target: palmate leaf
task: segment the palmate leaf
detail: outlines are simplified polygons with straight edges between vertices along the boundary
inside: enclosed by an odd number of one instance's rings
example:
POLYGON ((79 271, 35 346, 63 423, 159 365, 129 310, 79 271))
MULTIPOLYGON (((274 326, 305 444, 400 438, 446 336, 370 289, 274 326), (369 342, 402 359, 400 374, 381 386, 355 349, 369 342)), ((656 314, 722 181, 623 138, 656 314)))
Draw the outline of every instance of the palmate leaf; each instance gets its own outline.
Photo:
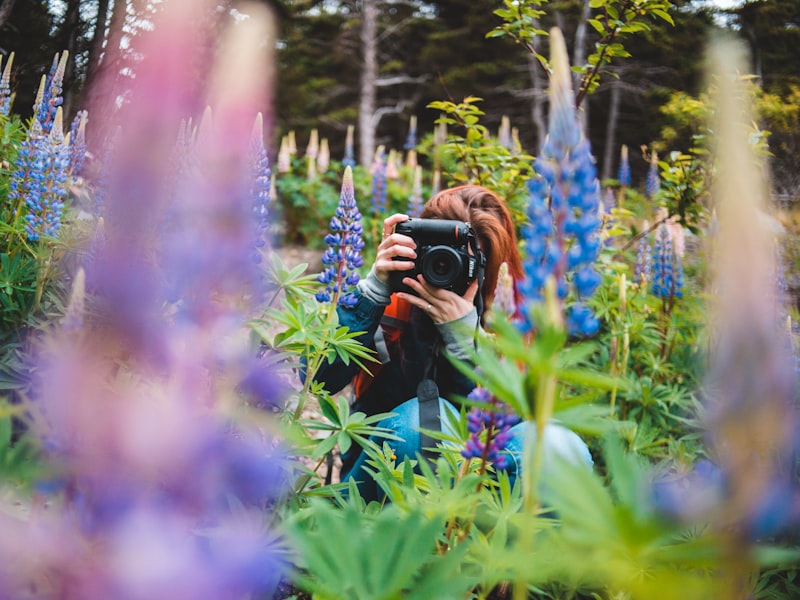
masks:
POLYGON ((342 508, 320 502, 312 502, 309 508, 288 521, 286 526, 289 541, 301 558, 303 570, 293 574, 293 578, 300 587, 315 594, 318 598, 349 600, 392 600, 404 598, 435 598, 450 599, 463 598, 475 582, 460 572, 459 566, 465 549, 456 549, 444 556, 438 556, 435 551, 436 540, 444 525, 441 517, 427 517, 422 510, 403 512, 393 505, 377 513, 365 513, 349 503, 342 508))

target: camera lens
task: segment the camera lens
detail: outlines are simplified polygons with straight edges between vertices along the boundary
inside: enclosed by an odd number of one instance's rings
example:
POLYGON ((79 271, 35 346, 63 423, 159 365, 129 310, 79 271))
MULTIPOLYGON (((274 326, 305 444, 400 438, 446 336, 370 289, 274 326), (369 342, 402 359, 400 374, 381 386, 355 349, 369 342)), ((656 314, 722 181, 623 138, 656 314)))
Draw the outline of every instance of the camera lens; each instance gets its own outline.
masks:
POLYGON ((462 261, 461 257, 457 251, 451 247, 447 246, 437 246, 429 249, 423 258, 420 270, 427 282, 436 287, 445 288, 451 286, 458 278, 462 270, 462 261))

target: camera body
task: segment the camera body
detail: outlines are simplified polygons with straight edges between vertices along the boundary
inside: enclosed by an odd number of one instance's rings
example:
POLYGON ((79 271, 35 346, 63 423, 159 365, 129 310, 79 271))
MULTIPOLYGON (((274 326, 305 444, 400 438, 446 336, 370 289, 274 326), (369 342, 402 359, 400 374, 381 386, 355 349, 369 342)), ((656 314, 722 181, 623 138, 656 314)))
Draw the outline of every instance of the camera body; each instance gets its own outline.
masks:
MULTIPOLYGON (((477 237, 468 223, 454 220, 411 218, 395 225, 395 232, 415 239, 417 257, 414 261, 414 268, 406 271, 393 271, 390 275, 390 284, 393 291, 415 292, 402 283, 403 278, 408 277, 414 278, 421 273, 427 282, 436 287, 450 290, 461 296, 477 276, 479 269, 483 268, 484 258, 477 244, 477 237), (473 255, 469 252, 472 247, 473 255)), ((411 261, 411 259, 397 257, 393 260, 411 261)))

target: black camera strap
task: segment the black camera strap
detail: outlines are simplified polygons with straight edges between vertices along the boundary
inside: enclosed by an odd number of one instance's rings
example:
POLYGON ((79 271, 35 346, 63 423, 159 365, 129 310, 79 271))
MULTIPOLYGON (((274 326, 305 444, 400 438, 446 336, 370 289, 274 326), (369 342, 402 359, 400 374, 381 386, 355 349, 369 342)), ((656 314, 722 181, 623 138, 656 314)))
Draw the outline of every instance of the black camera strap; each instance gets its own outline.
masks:
POLYGON ((426 361, 423 378, 417 388, 419 411, 420 441, 420 449, 422 457, 430 464, 435 463, 436 455, 434 449, 436 445, 436 440, 425 432, 428 430, 433 431, 441 431, 441 419, 438 387, 435 381, 436 375, 436 364, 439 352, 439 342, 435 341, 426 361))
POLYGON ((478 318, 473 340, 474 346, 477 350, 477 342, 481 320, 484 310, 484 301, 482 292, 483 288, 486 264, 486 258, 479 245, 477 235, 470 226, 468 240, 469 246, 476 261, 476 279, 478 283, 478 289, 474 301, 478 318))

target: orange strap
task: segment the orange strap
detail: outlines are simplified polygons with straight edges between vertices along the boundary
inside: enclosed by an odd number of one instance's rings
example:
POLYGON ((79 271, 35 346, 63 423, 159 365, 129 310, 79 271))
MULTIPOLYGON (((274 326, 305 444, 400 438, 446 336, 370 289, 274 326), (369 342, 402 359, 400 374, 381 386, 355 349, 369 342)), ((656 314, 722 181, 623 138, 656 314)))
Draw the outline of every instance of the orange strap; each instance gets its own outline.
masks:
MULTIPOLYGON (((390 304, 386 308, 380 322, 376 338, 382 337, 382 343, 386 345, 386 350, 396 344, 410 319, 411 309, 413 305, 406 301, 398 299, 397 295, 392 295, 390 304)), ((388 361, 388 356, 385 351, 383 357, 379 351, 380 363, 373 363, 369 364, 369 370, 360 370, 353 379, 353 386, 355 397, 359 399, 372 383, 374 379, 388 361)))

